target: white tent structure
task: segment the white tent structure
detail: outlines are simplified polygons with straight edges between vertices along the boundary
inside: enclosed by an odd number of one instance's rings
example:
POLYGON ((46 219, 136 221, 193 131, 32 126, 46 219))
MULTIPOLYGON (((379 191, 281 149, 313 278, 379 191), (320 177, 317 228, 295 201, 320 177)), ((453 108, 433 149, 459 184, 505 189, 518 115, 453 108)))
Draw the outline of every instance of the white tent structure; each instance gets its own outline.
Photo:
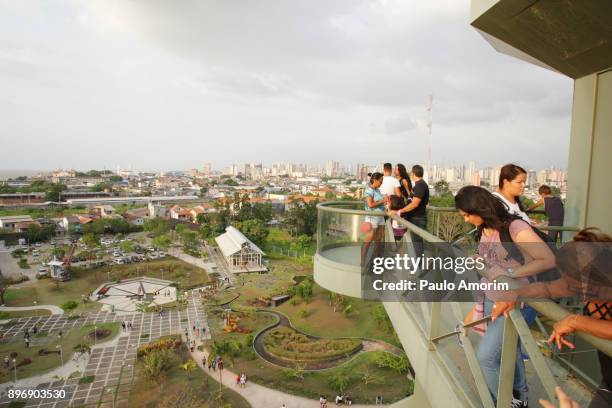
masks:
POLYGON ((217 244, 227 262, 230 271, 234 273, 245 272, 254 272, 267 270, 263 263, 264 252, 259 248, 237 229, 232 226, 228 226, 225 233, 215 238, 217 244))

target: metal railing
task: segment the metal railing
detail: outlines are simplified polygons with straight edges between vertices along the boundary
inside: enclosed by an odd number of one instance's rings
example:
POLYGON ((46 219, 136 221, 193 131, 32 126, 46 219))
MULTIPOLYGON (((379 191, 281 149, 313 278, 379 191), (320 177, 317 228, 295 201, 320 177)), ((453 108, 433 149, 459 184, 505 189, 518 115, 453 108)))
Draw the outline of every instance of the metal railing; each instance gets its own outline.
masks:
MULTIPOLYGON (((504 321, 504 330, 501 354, 502 354, 498 390, 497 407, 507 407, 511 405, 518 339, 520 339, 549 400, 555 400, 554 389, 557 383, 532 333, 520 311, 516 309, 509 312, 509 318, 504 321)), ((442 304, 438 302, 422 303, 417 308, 404 302, 406 311, 412 315, 420 327, 421 333, 429 342, 432 350, 444 353, 440 346, 449 335, 442 335, 442 304)), ((479 403, 488 408, 495 407, 476 354, 476 350, 471 340, 467 335, 466 330, 470 325, 461 324, 459 336, 463 344, 463 350, 478 397, 479 403)), ((387 213, 389 220, 386 224, 386 241, 393 241, 393 235, 389 221, 394 220, 408 230, 402 241, 410 243, 415 235, 427 243, 447 243, 435 234, 418 227, 393 213, 387 213)), ((571 314, 570 312, 550 299, 526 302, 542 315, 553 321, 558 321, 571 314)), ((371 212, 347 208, 353 205, 363 205, 362 202, 326 202, 318 205, 320 219, 322 212, 362 216, 371 215, 371 212)), ((576 335, 598 350, 612 357, 612 341, 602 339, 583 332, 576 332, 576 335)), ((457 322, 463 322, 464 314, 460 304, 455 302, 447 302, 452 312, 452 318, 457 322)), ((456 212, 455 208, 444 208, 428 207, 428 211, 435 214, 456 212)), ((448 375, 460 386, 462 379, 457 378, 456 372, 448 368, 448 375)), ((575 232, 579 228, 571 227, 549 227, 561 231, 575 232)), ((512 279, 502 278, 509 284, 511 289, 518 287, 512 279)), ((436 232, 436 221, 430 224, 436 232)), ((542 324, 538 322, 540 329, 546 333, 542 324)), ((567 365, 571 368, 571 364, 566 361, 567 365)), ((461 251, 458 247, 454 250, 461 251)))

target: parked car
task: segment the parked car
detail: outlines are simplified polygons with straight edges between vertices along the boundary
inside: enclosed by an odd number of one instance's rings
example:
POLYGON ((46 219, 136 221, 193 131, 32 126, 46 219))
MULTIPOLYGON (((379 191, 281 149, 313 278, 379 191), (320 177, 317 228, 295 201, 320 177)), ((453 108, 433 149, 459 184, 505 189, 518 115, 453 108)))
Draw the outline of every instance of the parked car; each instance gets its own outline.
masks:
POLYGON ((41 278, 43 278, 49 276, 48 270, 45 268, 40 268, 37 272, 36 277, 40 279, 41 278))
POLYGON ((166 253, 162 251, 160 252, 159 253, 159 257, 161 258, 166 256, 166 253))
POLYGON ((115 263, 115 264, 119 265, 123 265, 125 263, 123 259, 119 258, 114 261, 115 263))

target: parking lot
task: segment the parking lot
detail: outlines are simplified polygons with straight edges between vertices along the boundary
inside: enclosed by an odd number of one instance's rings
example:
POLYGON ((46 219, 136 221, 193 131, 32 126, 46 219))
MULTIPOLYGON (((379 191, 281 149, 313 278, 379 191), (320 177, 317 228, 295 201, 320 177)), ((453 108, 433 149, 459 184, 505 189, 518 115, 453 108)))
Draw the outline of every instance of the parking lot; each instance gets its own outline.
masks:
POLYGON ((142 262, 147 260, 164 258, 168 255, 164 252, 157 250, 145 243, 148 241, 142 233, 134 233, 120 239, 109 235, 105 235, 101 237, 99 246, 90 250, 81 239, 72 242, 68 237, 55 238, 45 243, 37 243, 30 245, 21 245, 9 246, 0 252, 0 270, 4 275, 18 277, 25 274, 30 280, 48 275, 48 267, 47 263, 57 257, 54 253, 55 248, 63 248, 65 253, 64 259, 75 244, 71 265, 84 268, 115 264, 120 265, 142 262), (18 251, 28 264, 29 269, 22 269, 18 264, 19 258, 12 256, 13 251, 18 251))

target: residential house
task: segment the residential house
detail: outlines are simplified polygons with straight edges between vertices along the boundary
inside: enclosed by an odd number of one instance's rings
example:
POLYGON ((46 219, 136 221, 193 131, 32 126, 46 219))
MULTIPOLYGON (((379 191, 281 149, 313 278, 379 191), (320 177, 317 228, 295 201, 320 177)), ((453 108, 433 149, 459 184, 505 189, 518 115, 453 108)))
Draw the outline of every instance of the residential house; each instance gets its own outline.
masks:
POLYGON ((15 216, 4 216, 0 217, 0 229, 4 229, 18 232, 18 225, 24 225, 28 223, 33 223, 34 221, 30 215, 19 215, 15 216))
POLYGON ((170 210, 170 218, 175 219, 181 221, 190 221, 192 217, 191 211, 178 205, 174 205, 170 210))

